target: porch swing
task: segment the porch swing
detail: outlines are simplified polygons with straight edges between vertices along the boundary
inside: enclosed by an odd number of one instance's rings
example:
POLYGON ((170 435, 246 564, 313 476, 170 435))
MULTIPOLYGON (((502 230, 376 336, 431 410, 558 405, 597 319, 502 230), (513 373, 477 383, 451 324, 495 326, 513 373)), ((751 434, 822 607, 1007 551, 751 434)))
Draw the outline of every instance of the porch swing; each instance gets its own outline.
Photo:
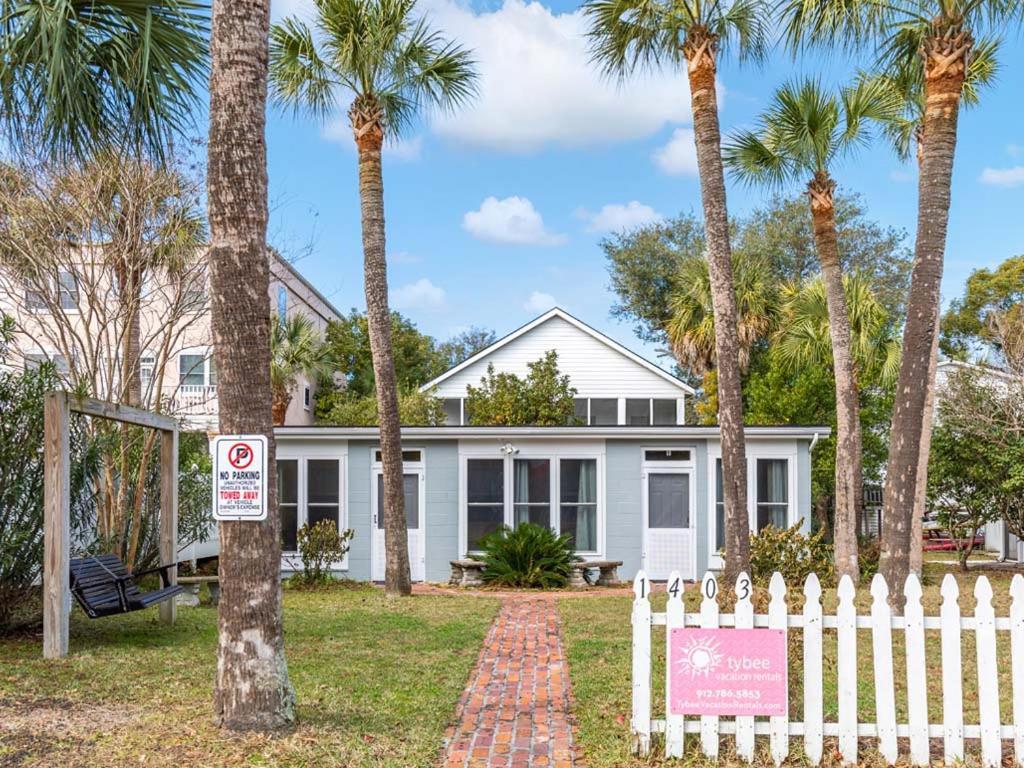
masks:
POLYGON ((172 625, 177 611, 173 598, 183 590, 177 583, 177 506, 178 422, 171 417, 145 410, 62 392, 50 392, 45 397, 44 420, 44 558, 43 581, 43 658, 60 658, 67 655, 71 596, 91 619, 137 611, 159 604, 161 621, 172 625), (160 474, 159 553, 162 566, 131 573, 116 554, 70 558, 70 412, 160 430, 160 474), (143 593, 137 583, 138 577, 160 572, 161 588, 143 593))

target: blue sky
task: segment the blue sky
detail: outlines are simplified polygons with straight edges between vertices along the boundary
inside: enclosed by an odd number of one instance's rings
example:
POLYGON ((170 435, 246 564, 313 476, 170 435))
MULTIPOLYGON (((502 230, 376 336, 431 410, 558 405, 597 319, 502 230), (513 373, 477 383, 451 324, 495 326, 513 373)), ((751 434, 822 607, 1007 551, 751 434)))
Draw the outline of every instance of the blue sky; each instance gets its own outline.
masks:
MULTIPOLYGON (((540 4, 509 0, 469 4, 452 0, 420 0, 435 25, 476 52, 482 75, 480 99, 454 117, 428 118, 385 154, 384 177, 392 306, 414 320, 425 331, 443 339, 472 325, 490 327, 503 335, 556 303, 638 351, 655 354, 634 338, 628 325, 612 320, 605 260, 597 242, 611 230, 684 211, 699 211, 700 200, 689 117, 689 92, 683 75, 669 71, 635 79, 621 87, 603 80, 587 61, 582 22, 575 3, 540 4)), ((268 126, 271 215, 270 238, 341 310, 364 306, 355 152, 342 108, 327 126, 272 110, 268 126)), ((1024 251, 1020 213, 1024 208, 1024 137, 1020 106, 1024 51, 1018 36, 1003 44, 1001 75, 980 106, 961 115, 943 293, 944 302, 959 294, 970 271, 1024 251)), ((791 77, 810 74, 838 84, 848 79, 859 63, 840 56, 791 58, 780 51, 760 70, 737 67, 726 58, 719 71, 722 130, 751 126, 776 87, 791 77)), ((912 164, 903 165, 880 142, 836 169, 843 188, 862 194, 871 218, 908 231, 911 246, 916 214, 916 173, 912 164)), ((764 202, 764 195, 729 181, 729 213, 739 216, 764 202)), ((274 0, 273 17, 309 13, 310 0, 274 0)))

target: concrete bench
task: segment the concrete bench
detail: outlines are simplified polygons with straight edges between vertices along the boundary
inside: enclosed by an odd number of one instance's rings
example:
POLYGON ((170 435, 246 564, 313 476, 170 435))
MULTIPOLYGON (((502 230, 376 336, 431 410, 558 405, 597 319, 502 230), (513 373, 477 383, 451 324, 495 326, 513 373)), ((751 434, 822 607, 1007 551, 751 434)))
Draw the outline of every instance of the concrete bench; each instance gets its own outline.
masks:
POLYGON ((597 585, 602 586, 610 586, 619 584, 617 569, 623 565, 623 561, 581 561, 574 564, 570 585, 575 588, 585 588, 588 584, 584 576, 587 571, 599 570, 597 585))
POLYGON ((178 584, 185 587, 184 600, 179 601, 183 604, 194 606, 199 605, 198 591, 201 584, 206 584, 210 594, 212 604, 216 607, 219 603, 220 591, 218 576, 187 576, 183 577, 179 576, 177 580, 178 584))
POLYGON ((483 584, 482 576, 482 572, 485 566, 483 562, 471 559, 450 560, 451 571, 451 575, 449 583, 452 586, 475 587, 483 584))

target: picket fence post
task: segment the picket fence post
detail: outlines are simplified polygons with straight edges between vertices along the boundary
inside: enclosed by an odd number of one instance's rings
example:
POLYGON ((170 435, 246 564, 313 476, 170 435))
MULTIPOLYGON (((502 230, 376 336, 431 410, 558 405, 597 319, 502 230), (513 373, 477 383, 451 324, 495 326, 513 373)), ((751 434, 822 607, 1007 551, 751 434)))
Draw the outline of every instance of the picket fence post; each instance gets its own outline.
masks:
MULTIPOLYGON (((702 629, 714 629, 719 627, 719 608, 717 600, 718 588, 718 583, 712 572, 706 572, 701 585, 703 597, 700 608, 700 620, 702 629)), ((704 754, 711 759, 717 759, 719 752, 719 720, 717 716, 701 715, 700 720, 700 733, 701 747, 704 754)))
POLYGON ((633 692, 633 702, 631 728, 633 736, 633 753, 643 756, 649 755, 651 744, 651 683, 652 675, 651 652, 651 607, 649 597, 650 583, 642 569, 636 575, 633 586, 634 596, 632 615, 633 641, 632 676, 633 692))
MULTIPOLYGON (((671 638, 673 628, 685 628, 685 609, 682 599, 684 585, 680 574, 675 571, 670 574, 667 589, 669 597, 666 608, 666 664, 671 658, 671 638)), ((685 736, 685 715, 671 714, 671 700, 670 671, 666 671, 666 698, 665 702, 666 722, 665 753, 667 757, 682 757, 684 752, 685 736)))
POLYGON ((910 760, 913 765, 924 766, 930 762, 928 727, 927 689, 924 623, 923 607, 921 603, 922 591, 920 582, 916 574, 911 573, 905 583, 904 594, 906 602, 904 610, 905 628, 905 649, 908 707, 908 717, 910 748, 910 760))
POLYGON ((876 708, 876 722, 879 751, 889 765, 895 764, 898 755, 895 712, 895 698, 891 634, 892 614, 888 600, 889 590, 884 577, 877 572, 872 580, 871 589, 873 600, 871 609, 872 625, 872 654, 874 662, 874 684, 876 708))
POLYGON ((857 642, 855 594, 854 584, 849 575, 843 575, 838 588, 837 632, 838 722, 838 734, 839 750, 845 764, 856 765, 858 741, 857 734, 857 642))
POLYGON ((803 633, 804 673, 804 751, 810 762, 815 765, 821 762, 823 747, 823 661, 821 587, 817 575, 812 572, 805 582, 804 588, 805 602, 803 611, 804 623, 803 633))
MULTIPOLYGON (((768 625, 770 629, 782 630, 786 635, 788 648, 788 609, 785 598, 786 594, 786 585, 780 573, 776 571, 772 575, 769 585, 770 601, 768 611, 768 625)), ((788 757, 789 745, 788 690, 786 690, 787 711, 785 715, 769 717, 770 741, 770 746, 772 757, 778 767, 788 757)))
MULTIPOLYGON (((741 572, 737 579, 735 590, 737 598, 735 609, 735 625, 737 629, 754 629, 754 609, 752 601, 753 584, 751 579, 745 572, 741 572)), ((736 721, 736 751, 740 758, 748 762, 753 760, 755 745, 755 720, 753 716, 737 716, 736 721)))
POLYGON ((1024 576, 1018 573, 1012 578, 1010 590, 1012 599, 1010 613, 1011 656, 1015 761, 1018 766, 1024 766, 1024 576))
POLYGON ((964 753, 961 632, 958 582, 952 574, 947 573, 943 579, 941 587, 942 602, 940 610, 941 640, 941 656, 943 687, 943 711, 944 763, 963 762, 964 753))
POLYGON ((982 575, 976 581, 974 593, 977 602, 975 611, 979 717, 981 728, 981 748, 982 764, 988 768, 997 768, 1001 763, 1001 752, 1000 717, 994 610, 992 604, 992 588, 986 576, 982 575))

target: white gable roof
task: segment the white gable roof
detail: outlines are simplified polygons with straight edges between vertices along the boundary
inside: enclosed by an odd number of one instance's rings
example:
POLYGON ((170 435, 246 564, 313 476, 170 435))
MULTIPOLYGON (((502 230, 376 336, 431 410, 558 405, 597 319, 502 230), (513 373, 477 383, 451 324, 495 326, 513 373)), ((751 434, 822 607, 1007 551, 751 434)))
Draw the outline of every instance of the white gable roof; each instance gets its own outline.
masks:
POLYGON ((528 372, 528 364, 535 361, 552 349, 558 353, 559 372, 568 375, 579 397, 601 397, 676 398, 694 393, 687 384, 561 309, 555 307, 421 387, 424 391, 434 389, 437 397, 464 398, 467 385, 478 385, 491 363, 496 371, 513 373, 523 376, 528 372))

